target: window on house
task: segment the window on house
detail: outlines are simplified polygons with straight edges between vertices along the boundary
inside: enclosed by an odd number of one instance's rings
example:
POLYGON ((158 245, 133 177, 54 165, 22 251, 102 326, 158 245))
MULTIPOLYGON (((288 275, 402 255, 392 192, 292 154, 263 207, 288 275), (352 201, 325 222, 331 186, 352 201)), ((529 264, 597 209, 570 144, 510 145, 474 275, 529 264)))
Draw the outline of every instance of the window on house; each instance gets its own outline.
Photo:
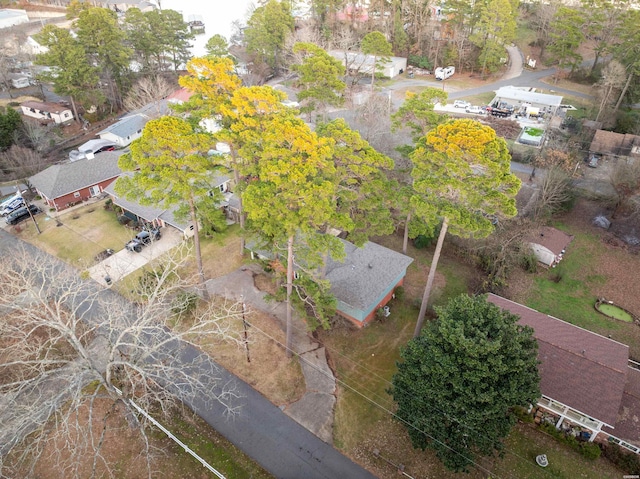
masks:
POLYGON ((75 193, 74 191, 74 198, 79 198, 80 196, 80 192, 76 191, 75 193))
POLYGON ((224 193, 226 190, 226 183, 222 183, 224 184, 219 185, 219 190, 224 193))
POLYGON ((139 129, 137 132, 139 135, 142 131, 142 129, 139 129))

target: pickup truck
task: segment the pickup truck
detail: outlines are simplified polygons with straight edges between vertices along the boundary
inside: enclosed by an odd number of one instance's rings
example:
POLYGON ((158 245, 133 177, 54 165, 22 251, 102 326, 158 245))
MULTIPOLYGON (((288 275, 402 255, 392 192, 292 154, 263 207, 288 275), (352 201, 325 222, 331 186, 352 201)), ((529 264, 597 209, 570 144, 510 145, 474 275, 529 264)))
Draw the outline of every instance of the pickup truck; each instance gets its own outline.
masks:
POLYGON ((133 252, 140 253, 145 245, 149 244, 153 241, 159 240, 161 236, 160 230, 158 228, 154 228, 149 230, 144 230, 140 232, 131 240, 125 244, 125 249, 133 252))

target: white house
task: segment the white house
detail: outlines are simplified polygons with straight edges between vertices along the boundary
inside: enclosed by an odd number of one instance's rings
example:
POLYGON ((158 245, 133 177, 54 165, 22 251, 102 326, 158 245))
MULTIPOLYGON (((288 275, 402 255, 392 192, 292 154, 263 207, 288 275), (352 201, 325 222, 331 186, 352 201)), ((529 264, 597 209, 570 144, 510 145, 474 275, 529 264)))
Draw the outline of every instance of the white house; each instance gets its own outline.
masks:
POLYGON ((36 55, 48 52, 49 48, 38 43, 32 36, 28 36, 26 40, 22 47, 23 52, 29 55, 36 55))
POLYGON ((74 119, 72 111, 68 108, 56 103, 46 103, 34 101, 25 101, 20 104, 23 115, 35 118, 39 120, 52 121, 58 124, 69 122, 74 119))
MULTIPOLYGON (((330 50, 329 54, 343 63, 348 73, 352 73, 371 74, 374 66, 374 55, 366 55, 362 53, 338 50, 330 50)), ((381 63, 378 58, 378 70, 384 77, 393 78, 403 73, 407 68, 407 58, 403 57, 390 57, 388 62, 381 63)))
POLYGON ((532 250, 539 262, 547 266, 553 266, 561 260, 565 252, 566 248, 574 237, 555 228, 545 226, 533 232, 527 239, 532 250))

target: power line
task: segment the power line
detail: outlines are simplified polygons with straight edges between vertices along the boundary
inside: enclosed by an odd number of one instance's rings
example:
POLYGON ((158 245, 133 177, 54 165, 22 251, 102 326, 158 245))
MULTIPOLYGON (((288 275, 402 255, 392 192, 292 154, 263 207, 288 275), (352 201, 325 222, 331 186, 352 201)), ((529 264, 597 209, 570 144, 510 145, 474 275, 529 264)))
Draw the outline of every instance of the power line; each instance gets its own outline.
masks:
MULTIPOLYGON (((412 424, 401 418, 391 411, 389 406, 385 406, 350 385, 344 380, 334 377, 333 378, 339 383, 398 420, 415 430, 443 445, 457 454, 471 460, 462 454, 421 430, 412 424)), ((345 355, 336 350, 321 343, 326 349, 336 353, 361 368, 375 376, 382 381, 391 386, 393 385, 390 381, 345 355)), ((430 408, 450 420, 454 421, 474 434, 480 433, 466 424, 461 420, 431 405, 430 408)), ((248 324, 286 350, 286 346, 249 321, 248 324)), ((292 350, 298 357, 311 367, 315 369, 319 372, 329 377, 329 375, 301 356, 297 352, 292 350)), ((529 464, 530 460, 510 450, 505 447, 504 451, 509 454, 529 464)), ((364 386, 366 392, 383 399, 393 401, 392 399, 383 397, 364 386)), ((488 472, 487 470, 473 461, 470 462, 488 472)), ((551 472, 544 470, 545 474, 551 478, 551 472)), ((302 333, 302 328, 294 326, 295 329, 302 333)), ((362 387, 362 384, 357 385, 362 387)))

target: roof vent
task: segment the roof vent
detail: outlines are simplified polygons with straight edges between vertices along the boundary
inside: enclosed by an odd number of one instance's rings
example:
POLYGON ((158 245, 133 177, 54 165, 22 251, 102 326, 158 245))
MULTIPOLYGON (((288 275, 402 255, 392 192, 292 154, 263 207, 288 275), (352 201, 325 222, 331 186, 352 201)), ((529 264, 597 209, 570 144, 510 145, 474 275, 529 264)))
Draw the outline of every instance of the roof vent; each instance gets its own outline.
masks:
POLYGON ((369 269, 372 269, 373 267, 371 263, 369 263, 368 266, 369 269))

